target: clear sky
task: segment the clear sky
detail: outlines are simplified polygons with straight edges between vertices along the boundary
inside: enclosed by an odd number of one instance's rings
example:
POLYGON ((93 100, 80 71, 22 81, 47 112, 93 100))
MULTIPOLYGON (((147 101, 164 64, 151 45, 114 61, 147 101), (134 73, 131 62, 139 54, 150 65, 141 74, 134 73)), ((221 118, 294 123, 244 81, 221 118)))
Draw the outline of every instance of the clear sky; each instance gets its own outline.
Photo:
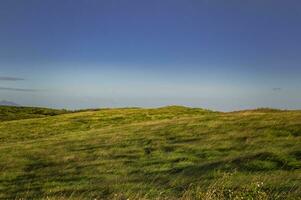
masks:
POLYGON ((112 107, 136 106, 149 107, 176 104, 197 107, 203 107, 216 110, 233 110, 262 107, 301 109, 301 0, 132 0, 0 0, 0 100, 9 100, 23 105, 65 108, 112 107))

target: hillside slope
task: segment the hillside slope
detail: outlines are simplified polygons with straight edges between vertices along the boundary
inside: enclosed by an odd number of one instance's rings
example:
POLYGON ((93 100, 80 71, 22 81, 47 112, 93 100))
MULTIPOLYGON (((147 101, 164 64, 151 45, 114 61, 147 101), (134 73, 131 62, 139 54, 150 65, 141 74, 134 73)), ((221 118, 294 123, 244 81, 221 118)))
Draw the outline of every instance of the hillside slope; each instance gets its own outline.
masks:
POLYGON ((156 198, 167 199, 215 199, 239 197, 261 199, 298 199, 301 195, 301 111, 285 111, 261 110, 227 113, 213 112, 206 110, 173 106, 156 109, 106 109, 95 111, 88 111, 40 118, 9 121, 0 122, 0 199, 37 199, 41 198, 56 199, 100 199, 104 198, 113 199, 152 199, 156 198))
POLYGON ((47 116, 53 116, 61 114, 69 113, 68 111, 64 110, 60 110, 44 108, 27 107, 13 106, 4 106, 0 105, 0 122, 2 121, 6 121, 24 119, 35 118, 39 118, 47 116))

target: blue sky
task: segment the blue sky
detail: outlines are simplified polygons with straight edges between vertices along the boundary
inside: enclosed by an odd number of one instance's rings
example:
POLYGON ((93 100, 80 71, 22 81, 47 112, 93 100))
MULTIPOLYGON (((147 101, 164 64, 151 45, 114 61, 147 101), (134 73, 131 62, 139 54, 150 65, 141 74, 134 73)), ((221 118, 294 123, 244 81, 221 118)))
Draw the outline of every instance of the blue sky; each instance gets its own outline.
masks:
POLYGON ((301 25, 301 1, 285 0, 248 0, 244 1, 236 0, 223 1, 219 0, 99 0, 0 0, 0 99, 13 101, 23 105, 63 108, 110 107, 138 106, 149 107, 177 104, 196 107, 203 107, 216 110, 233 110, 262 107, 301 109, 301 25))

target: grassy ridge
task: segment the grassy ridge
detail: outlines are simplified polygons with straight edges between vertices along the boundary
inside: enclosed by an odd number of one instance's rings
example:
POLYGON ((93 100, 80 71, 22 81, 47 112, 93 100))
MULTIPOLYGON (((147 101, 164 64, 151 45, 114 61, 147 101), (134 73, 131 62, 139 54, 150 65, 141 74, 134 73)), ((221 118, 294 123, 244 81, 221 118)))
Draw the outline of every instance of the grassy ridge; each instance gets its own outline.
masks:
POLYGON ((29 198, 64 198, 72 199, 113 198, 151 199, 158 198, 167 199, 180 198, 185 199, 208 198, 219 199, 224 198, 233 199, 237 197, 265 199, 298 199, 301 193, 301 111, 287 111, 261 110, 227 113, 213 112, 206 110, 173 106, 157 109, 112 109, 89 111, 32 119, 0 122, 0 198, 7 199, 29 198))
POLYGON ((7 106, 0 106, 0 121, 6 121, 24 119, 35 118, 39 118, 47 116, 54 116, 56 115, 68 113, 68 111, 64 110, 60 110, 44 108, 25 107, 7 106))

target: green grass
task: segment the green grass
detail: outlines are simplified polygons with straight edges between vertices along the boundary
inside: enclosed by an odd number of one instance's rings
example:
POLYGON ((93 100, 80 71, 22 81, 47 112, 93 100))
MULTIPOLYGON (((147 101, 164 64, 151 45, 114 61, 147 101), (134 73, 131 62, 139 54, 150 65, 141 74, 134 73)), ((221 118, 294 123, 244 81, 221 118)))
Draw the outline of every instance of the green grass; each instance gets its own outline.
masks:
POLYGON ((214 112, 206 110, 173 106, 156 109, 140 109, 136 108, 88 110, 72 113, 58 113, 54 116, 45 116, 41 118, 23 119, 17 117, 12 121, 4 121, 8 118, 0 118, 0 186, 0 199, 129 199, 242 199, 298 199, 301 195, 301 111, 282 111, 267 109, 261 109, 228 113, 214 112))

